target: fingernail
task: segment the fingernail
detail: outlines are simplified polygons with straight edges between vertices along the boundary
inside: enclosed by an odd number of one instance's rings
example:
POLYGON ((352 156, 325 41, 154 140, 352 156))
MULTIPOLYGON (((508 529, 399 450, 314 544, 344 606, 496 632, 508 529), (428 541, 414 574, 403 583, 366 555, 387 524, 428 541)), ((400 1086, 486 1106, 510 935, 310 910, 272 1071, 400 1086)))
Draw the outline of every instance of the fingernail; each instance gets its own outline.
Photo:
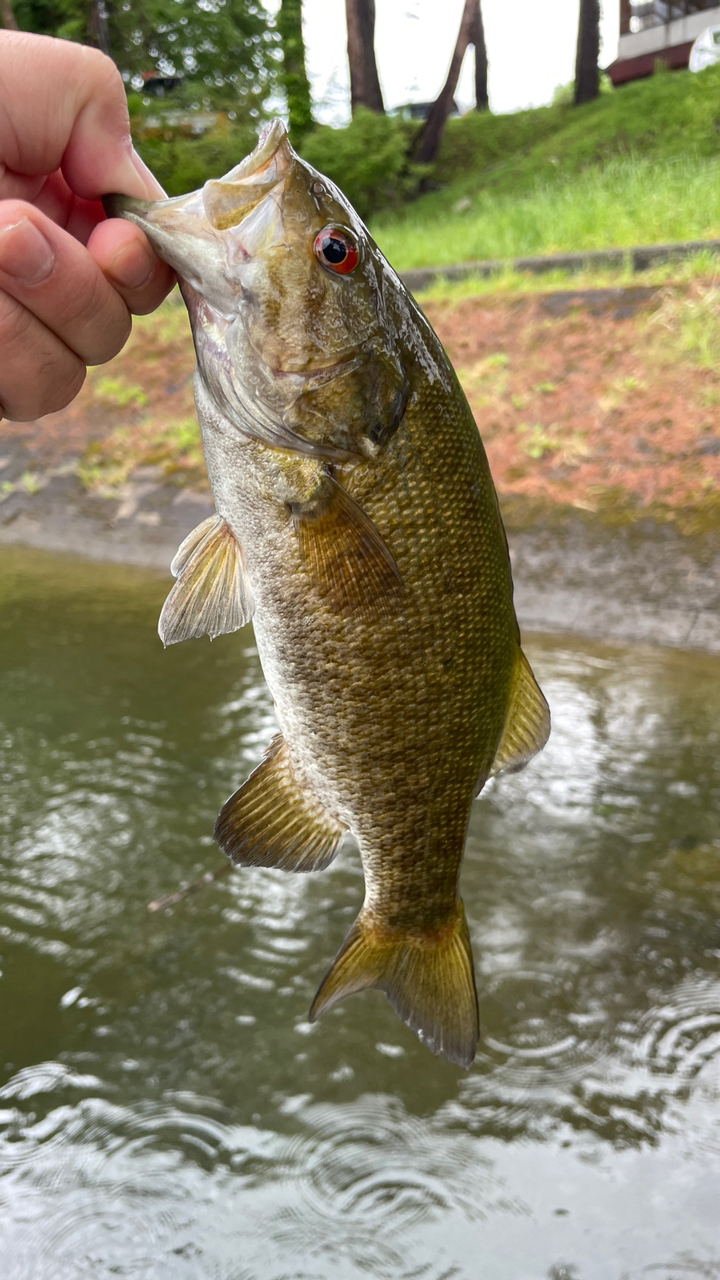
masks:
POLYGON ((0 230, 0 271, 26 285, 32 285, 42 282, 51 274, 55 260, 54 250, 46 238, 28 217, 23 217, 17 223, 8 225, 0 230))
POLYGON ((113 166, 112 173, 106 180, 105 191, 146 199, 164 198, 165 192, 134 149, 128 146, 120 161, 113 166))
POLYGON ((134 289, 140 289, 149 282, 155 269, 155 261, 149 249, 142 242, 134 241, 118 251, 112 260, 108 268, 108 273, 112 279, 125 288, 134 289))
POLYGON ((160 199, 166 198, 166 193, 151 171, 138 154, 133 147, 131 156, 134 167, 143 179, 147 186, 149 194, 151 198, 160 199))

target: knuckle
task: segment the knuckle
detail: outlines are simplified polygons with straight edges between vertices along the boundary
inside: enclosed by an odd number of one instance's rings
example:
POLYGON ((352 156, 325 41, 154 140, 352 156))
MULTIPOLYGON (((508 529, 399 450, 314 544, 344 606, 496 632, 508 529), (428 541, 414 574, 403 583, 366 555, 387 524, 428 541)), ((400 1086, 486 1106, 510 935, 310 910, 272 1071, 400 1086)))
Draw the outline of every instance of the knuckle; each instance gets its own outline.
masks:
POLYGON ((45 369, 44 378, 45 393, 42 399, 42 406, 37 412, 38 417, 65 408, 77 395, 83 386, 86 376, 86 367, 74 357, 69 360, 57 361, 48 361, 45 369))
POLYGON ((125 87, 119 70, 112 59, 98 49, 84 47, 87 74, 84 95, 87 101, 102 103, 105 110, 110 112, 112 116, 117 118, 118 132, 129 134, 129 122, 127 118, 127 101, 125 87))
POLYGON ((33 318, 28 311, 3 293, 0 297, 0 346, 3 351, 3 363, 6 368, 14 358, 16 348, 22 348, 25 344, 34 322, 33 318))
POLYGON ((112 299, 98 296, 93 309, 89 312, 91 316, 82 345, 81 354, 89 364, 102 363, 116 355, 122 348, 130 335, 132 324, 130 313, 118 294, 112 299))
POLYGON ((66 288, 53 290, 51 315, 49 308, 45 317, 46 323, 61 339, 87 363, 100 363, 117 353, 129 336, 131 321, 125 304, 95 265, 88 264, 89 269, 80 273, 74 289, 66 288))
POLYGON ((30 420, 65 407, 79 391, 85 378, 85 368, 79 358, 42 326, 30 312, 5 295, 0 295, 0 346, 3 350, 2 375, 0 379, 0 411, 7 419, 30 420))
POLYGON ((96 87, 104 86, 111 89, 124 88, 121 74, 112 59, 99 49, 82 45, 85 62, 85 71, 91 76, 96 87))

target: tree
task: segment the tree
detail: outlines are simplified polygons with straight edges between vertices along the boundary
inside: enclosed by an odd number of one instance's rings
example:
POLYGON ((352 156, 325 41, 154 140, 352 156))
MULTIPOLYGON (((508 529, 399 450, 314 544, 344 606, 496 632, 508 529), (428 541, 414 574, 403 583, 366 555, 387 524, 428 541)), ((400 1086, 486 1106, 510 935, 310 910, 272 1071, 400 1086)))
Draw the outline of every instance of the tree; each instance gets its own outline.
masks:
POLYGON ((346 0, 346 13, 351 93, 351 110, 354 115, 357 108, 362 106, 384 115, 384 104, 378 75, 374 48, 375 0, 346 0))
POLYGON ((94 46, 98 48, 108 56, 112 56, 110 44, 108 25, 108 10, 106 0, 92 0, 91 11, 88 26, 88 34, 94 46))
POLYGON ((433 104, 415 145, 415 158, 419 163, 430 164, 436 159, 447 119, 452 108, 454 94, 463 60, 473 32, 479 10, 478 0, 465 0, 459 31, 446 81, 439 95, 433 104))
POLYGON ((488 83, 488 65, 483 22, 480 0, 477 0, 477 5, 469 42, 474 45, 475 55, 475 90, 476 110, 480 111, 489 110, 488 83))
POLYGON ((600 39, 600 13, 599 0, 580 0, 579 20, 576 59, 574 103, 577 105, 590 101, 599 95, 599 72, 598 68, 600 39))
POLYGON ((219 106, 235 108, 241 103, 259 107, 278 71, 274 51, 278 40, 258 0, 149 0, 13 0, 19 28, 69 39, 103 48, 112 56, 126 81, 141 89, 144 75, 154 71, 162 75, 180 75, 199 83, 199 92, 219 106))
POLYGON ((305 62, 305 49, 302 26, 302 0, 281 0, 277 18, 277 28, 280 35, 283 59, 282 82, 286 92, 291 140, 298 146, 303 137, 313 126, 310 89, 305 62))
POLYGON ((11 0, 0 0, 0 18, 5 29, 18 30, 18 25, 12 7, 11 0))

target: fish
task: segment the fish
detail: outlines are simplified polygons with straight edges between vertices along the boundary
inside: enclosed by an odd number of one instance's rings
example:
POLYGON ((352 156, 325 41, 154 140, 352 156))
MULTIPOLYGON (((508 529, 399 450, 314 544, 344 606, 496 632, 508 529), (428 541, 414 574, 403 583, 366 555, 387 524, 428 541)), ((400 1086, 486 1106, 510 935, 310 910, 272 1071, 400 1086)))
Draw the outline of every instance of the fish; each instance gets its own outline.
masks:
POLYGON ((234 632, 252 619, 263 672, 273 698, 279 729, 257 767, 220 809, 214 836, 234 865, 311 872, 326 868, 349 837, 358 847, 365 880, 364 903, 316 993, 309 1015, 311 1022, 352 993, 378 988, 429 1049, 464 1067, 473 1063, 479 1039, 478 1001, 468 924, 457 887, 472 803, 490 777, 523 768, 549 738, 550 712, 521 647, 507 542, 483 444, 457 375, 430 324, 339 189, 294 152, 281 120, 264 129, 253 152, 224 176, 187 195, 149 203, 117 195, 105 199, 107 212, 140 225, 161 258, 175 268, 190 318, 197 359, 194 388, 215 512, 184 540, 170 568, 176 580, 161 613, 159 631, 164 644, 234 632))

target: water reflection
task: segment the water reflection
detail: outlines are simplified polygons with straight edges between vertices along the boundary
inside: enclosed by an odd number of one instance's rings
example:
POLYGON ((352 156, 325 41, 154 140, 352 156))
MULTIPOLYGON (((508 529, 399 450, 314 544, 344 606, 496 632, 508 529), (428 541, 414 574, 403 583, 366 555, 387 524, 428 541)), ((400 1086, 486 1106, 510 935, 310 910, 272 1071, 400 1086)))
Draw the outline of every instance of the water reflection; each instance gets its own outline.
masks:
POLYGON ((363 897, 360 867, 351 850, 317 877, 249 870, 232 876, 156 916, 146 903, 218 864, 210 833, 218 806, 259 757, 275 726, 250 634, 162 651, 153 631, 166 583, 152 575, 6 550, 0 577, 0 1242, 7 1280, 105 1275, 240 1280, 473 1277, 496 1280, 720 1276, 717 1206, 720 1189, 720 661, 702 656, 537 642, 527 647, 553 707, 555 730, 548 748, 526 773, 494 782, 474 808, 462 886, 477 963, 484 1034, 477 1063, 467 1075, 426 1053, 377 992, 351 999, 314 1027, 306 1022, 308 1002, 363 897))

